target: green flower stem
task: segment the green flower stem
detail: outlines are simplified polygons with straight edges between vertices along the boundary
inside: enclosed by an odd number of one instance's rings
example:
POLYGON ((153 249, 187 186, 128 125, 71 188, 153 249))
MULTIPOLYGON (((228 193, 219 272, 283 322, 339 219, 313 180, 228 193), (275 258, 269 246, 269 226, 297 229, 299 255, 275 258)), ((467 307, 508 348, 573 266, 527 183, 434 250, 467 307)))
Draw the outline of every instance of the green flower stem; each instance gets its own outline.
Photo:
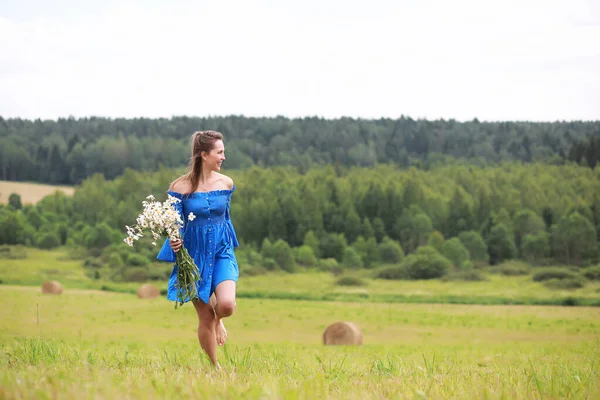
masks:
POLYGON ((177 280, 175 287, 177 290, 177 297, 175 305, 175 309, 184 304, 187 299, 193 300, 198 298, 198 294, 196 284, 197 281, 202 281, 198 268, 186 249, 182 245, 180 251, 176 252, 176 261, 178 269, 177 276, 177 280))

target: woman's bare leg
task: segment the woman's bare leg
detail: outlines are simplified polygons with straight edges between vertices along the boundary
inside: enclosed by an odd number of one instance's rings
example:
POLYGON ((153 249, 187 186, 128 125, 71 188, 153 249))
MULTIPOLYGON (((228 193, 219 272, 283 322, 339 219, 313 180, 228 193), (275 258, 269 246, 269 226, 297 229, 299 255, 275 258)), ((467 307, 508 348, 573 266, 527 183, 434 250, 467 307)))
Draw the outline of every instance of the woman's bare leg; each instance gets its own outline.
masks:
POLYGON ((236 282, 232 280, 227 280, 220 283, 215 290, 216 304, 214 308, 216 317, 214 321, 217 343, 222 346, 225 342, 227 335, 222 319, 231 315, 232 315, 236 307, 236 302, 235 298, 236 294, 236 282))
POLYGON ((205 352, 214 366, 220 370, 220 366, 217 360, 216 351, 215 322, 215 312, 211 304, 206 304, 198 300, 194 300, 193 303, 197 313, 199 321, 198 330, 198 339, 202 348, 205 352))
MULTIPOLYGON (((223 320, 220 320, 219 324, 215 323, 215 328, 216 340, 218 345, 222 346, 224 345, 227 338, 227 332, 224 325, 223 320)), ((216 295, 213 293, 209 300, 210 305, 215 309, 217 304, 216 295)), ((216 314, 215 317, 216 319, 216 314)))

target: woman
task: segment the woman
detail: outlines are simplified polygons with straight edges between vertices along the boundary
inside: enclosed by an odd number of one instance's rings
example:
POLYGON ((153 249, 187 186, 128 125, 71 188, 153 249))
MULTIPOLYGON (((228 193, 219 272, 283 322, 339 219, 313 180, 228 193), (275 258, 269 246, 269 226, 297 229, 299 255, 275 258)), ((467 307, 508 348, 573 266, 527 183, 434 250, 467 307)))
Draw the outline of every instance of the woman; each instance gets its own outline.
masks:
MULTIPOLYGON (((202 280, 197 283, 198 299, 191 300, 199 318, 198 337, 201 346, 217 369, 221 369, 216 356, 216 344, 224 345, 227 334, 221 319, 231 315, 236 308, 235 294, 239 272, 234 250, 239 245, 230 217, 230 198, 235 189, 232 179, 218 172, 225 158, 222 133, 214 131, 198 131, 192 135, 192 154, 187 173, 174 181, 169 188, 169 194, 181 200, 176 205, 184 222, 185 233, 182 241, 166 241, 157 258, 163 261, 175 262, 175 252, 180 251, 182 244, 194 259, 201 273, 202 280), (189 219, 190 213, 194 214, 195 218, 189 219)), ((177 269, 176 264, 169 279, 167 299, 176 301, 177 297, 176 281, 177 269)))

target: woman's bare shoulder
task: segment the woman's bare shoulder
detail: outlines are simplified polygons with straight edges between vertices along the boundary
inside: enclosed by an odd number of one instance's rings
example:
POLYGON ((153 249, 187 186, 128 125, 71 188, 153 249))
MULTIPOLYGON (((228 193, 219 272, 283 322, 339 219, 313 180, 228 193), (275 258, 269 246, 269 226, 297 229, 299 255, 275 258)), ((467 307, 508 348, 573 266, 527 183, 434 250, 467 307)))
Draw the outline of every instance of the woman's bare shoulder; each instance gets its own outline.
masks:
POLYGON ((233 180, 229 177, 223 174, 219 173, 218 172, 219 179, 226 188, 230 190, 233 188, 234 184, 233 180))
POLYGON ((186 193, 190 190, 190 186, 189 181, 188 181, 182 176, 177 179, 170 184, 169 190, 174 192, 181 193, 186 193))

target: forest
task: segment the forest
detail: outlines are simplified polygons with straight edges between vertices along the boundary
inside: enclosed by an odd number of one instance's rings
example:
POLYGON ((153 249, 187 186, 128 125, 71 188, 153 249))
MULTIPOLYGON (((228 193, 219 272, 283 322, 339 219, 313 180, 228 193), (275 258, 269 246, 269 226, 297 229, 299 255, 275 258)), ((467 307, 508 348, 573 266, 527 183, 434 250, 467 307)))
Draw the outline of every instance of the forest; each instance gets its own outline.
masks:
POLYGON ((252 167, 292 166, 302 173, 316 166, 332 165, 369 167, 382 164, 429 169, 458 160, 481 166, 513 162, 540 162, 555 165, 570 161, 593 168, 600 160, 600 122, 493 122, 441 120, 417 120, 407 117, 371 120, 345 118, 330 120, 314 117, 291 119, 282 117, 266 118, 251 118, 238 116, 204 118, 178 117, 159 119, 66 118, 54 120, 0 119, 0 180, 23 181, 76 185, 99 172, 107 179, 113 179, 123 174, 127 168, 143 171, 156 171, 160 168, 180 168, 189 159, 189 136, 198 129, 216 129, 225 135, 227 160, 226 169, 244 169, 252 167))
MULTIPOLYGON (((459 161, 433 167, 428 170, 398 165, 377 165, 373 167, 316 166, 302 172, 291 166, 262 168, 257 166, 225 172, 233 178, 236 186, 232 199, 231 215, 241 244, 236 253, 246 273, 263 273, 270 270, 296 271, 302 268, 336 269, 379 268, 380 277, 420 279, 438 278, 452 271, 471 271, 479 267, 519 259, 533 265, 562 265, 576 268, 598 264, 600 228, 600 168, 582 167, 571 161, 558 166, 541 163, 503 162, 496 166, 479 166, 459 161)), ((144 200, 150 193, 164 201, 169 183, 184 170, 160 168, 155 172, 127 170, 118 178, 108 180, 100 173, 84 180, 71 198, 59 192, 46 197, 36 205, 22 205, 18 195, 12 195, 9 204, 0 209, 0 244, 19 244, 50 249, 61 245, 85 250, 82 257, 98 277, 120 280, 164 278, 165 269, 153 273, 158 249, 147 240, 132 249, 124 244, 125 226, 133 224, 144 200)))

